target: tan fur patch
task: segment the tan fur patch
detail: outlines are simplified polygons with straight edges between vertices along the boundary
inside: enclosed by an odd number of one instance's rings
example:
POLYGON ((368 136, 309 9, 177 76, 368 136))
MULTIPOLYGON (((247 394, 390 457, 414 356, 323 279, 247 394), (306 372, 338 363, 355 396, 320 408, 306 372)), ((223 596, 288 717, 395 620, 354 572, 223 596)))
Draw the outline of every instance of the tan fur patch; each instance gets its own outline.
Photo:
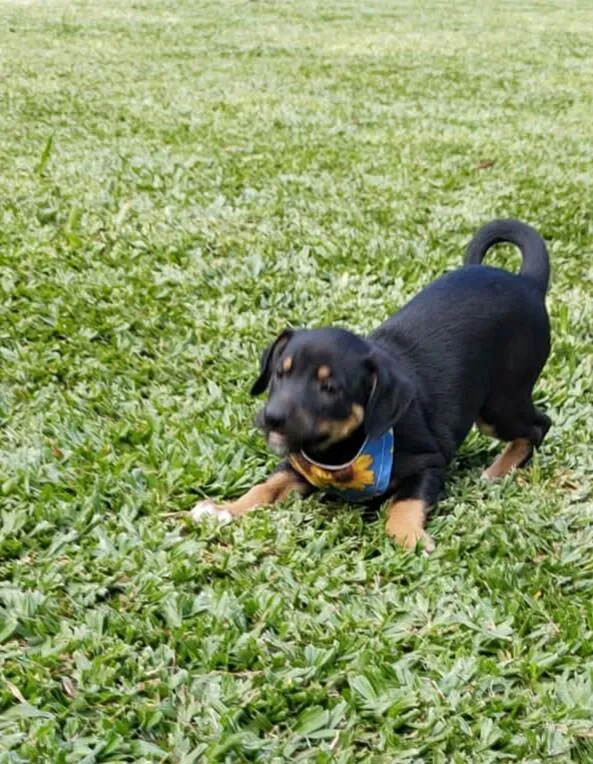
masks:
POLYGON ((296 491, 304 495, 312 489, 290 468, 272 475, 264 482, 254 486, 245 494, 235 501, 218 506, 218 509, 227 511, 234 517, 239 516, 256 507, 272 504, 284 500, 291 492, 296 491))
POLYGON ((364 418, 364 409, 361 405, 357 404, 353 404, 352 409, 351 417, 356 420, 356 427, 363 423, 362 422, 364 418))
POLYGON ((475 423, 477 428, 481 433, 490 437, 497 438, 496 431, 494 426, 487 423, 482 419, 478 417, 475 423))
POLYGON ((327 435, 326 447, 345 439, 350 435, 361 425, 364 418, 364 410, 362 406, 355 404, 352 407, 350 415, 346 419, 334 420, 324 420, 319 424, 318 429, 319 433, 327 435))
POLYGON ((292 356, 287 356, 287 357, 283 359, 282 366, 283 371, 288 373, 291 369, 293 364, 293 360, 292 356))
POLYGON ((503 452, 498 456, 490 467, 484 471, 482 476, 486 479, 494 479, 503 477, 507 475, 515 468, 521 464, 531 453, 533 449, 531 442, 524 438, 519 438, 507 444, 503 452))
POLYGON ((319 381, 323 381, 329 378, 331 374, 331 370, 329 366, 323 365, 318 368, 317 373, 317 378, 319 381))
POLYGON ((387 510, 386 527, 387 534, 405 548, 414 548, 419 541, 423 540, 426 551, 430 551, 435 547, 424 528, 425 519, 428 508, 424 501, 416 499, 408 499, 399 501, 395 500, 390 504, 387 510))

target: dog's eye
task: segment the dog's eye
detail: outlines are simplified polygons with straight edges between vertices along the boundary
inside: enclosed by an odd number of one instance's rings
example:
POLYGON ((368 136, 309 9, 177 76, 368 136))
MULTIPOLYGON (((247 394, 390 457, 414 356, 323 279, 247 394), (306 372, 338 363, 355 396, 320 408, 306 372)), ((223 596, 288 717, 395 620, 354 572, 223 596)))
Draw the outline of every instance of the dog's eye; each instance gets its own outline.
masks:
POLYGON ((320 384, 320 389, 321 391, 330 395, 334 395, 337 391, 337 388, 334 383, 330 380, 323 380, 320 384))

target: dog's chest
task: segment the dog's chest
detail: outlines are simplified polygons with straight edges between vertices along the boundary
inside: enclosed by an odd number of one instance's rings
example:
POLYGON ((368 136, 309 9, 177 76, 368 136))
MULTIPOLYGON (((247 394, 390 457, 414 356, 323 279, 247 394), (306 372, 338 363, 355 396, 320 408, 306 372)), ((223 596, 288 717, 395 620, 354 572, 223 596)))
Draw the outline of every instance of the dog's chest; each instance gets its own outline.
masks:
POLYGON ((348 463, 341 465, 324 465, 314 460, 303 452, 290 454, 289 459, 291 466, 313 486, 340 499, 357 503, 369 502, 387 492, 391 477, 394 457, 394 431, 390 429, 379 438, 365 441, 357 455, 348 463))

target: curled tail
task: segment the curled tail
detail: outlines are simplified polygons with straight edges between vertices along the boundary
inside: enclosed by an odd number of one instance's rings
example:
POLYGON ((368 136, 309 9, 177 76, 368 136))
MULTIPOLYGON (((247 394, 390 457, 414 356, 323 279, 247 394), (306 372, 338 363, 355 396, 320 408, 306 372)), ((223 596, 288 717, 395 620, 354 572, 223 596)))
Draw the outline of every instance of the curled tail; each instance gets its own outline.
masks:
POLYGON ((532 227, 522 222, 512 219, 500 219, 491 222, 482 227, 475 235, 468 245, 464 260, 464 264, 480 264, 489 249, 497 243, 510 243, 515 245, 520 249, 522 257, 522 265, 519 273, 533 282, 541 291, 544 296, 548 288, 550 272, 549 257, 545 243, 541 235, 532 227))

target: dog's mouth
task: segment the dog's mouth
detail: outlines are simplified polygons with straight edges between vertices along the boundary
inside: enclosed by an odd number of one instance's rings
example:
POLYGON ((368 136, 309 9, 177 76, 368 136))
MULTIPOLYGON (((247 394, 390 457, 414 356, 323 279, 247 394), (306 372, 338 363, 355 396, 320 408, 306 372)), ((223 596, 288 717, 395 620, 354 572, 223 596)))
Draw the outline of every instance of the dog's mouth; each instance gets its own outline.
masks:
POLYGON ((294 453, 301 450, 310 451, 319 451, 323 450, 325 444, 329 445, 327 435, 323 434, 297 438, 291 437, 281 432, 270 430, 265 433, 266 442, 269 449, 278 456, 285 456, 289 453, 294 453))
POLYGON ((266 442, 269 449, 278 456, 284 456, 288 454, 290 450, 286 436, 276 431, 270 431, 266 433, 266 442))
POLYGON ((263 432, 268 448, 277 455, 282 456, 303 450, 314 449, 322 449, 324 443, 328 438, 326 433, 318 432, 313 419, 301 415, 300 421, 290 420, 281 428, 273 428, 266 422, 263 409, 256 414, 255 421, 256 426, 263 432))
POLYGON ((256 415, 255 423, 263 431, 268 448, 277 455, 281 456, 302 451, 312 454, 318 454, 323 453, 352 436, 354 432, 360 429, 364 414, 361 406, 353 405, 350 415, 339 419, 316 418, 301 410, 298 417, 291 418, 281 427, 272 427, 266 420, 263 410, 256 415))

